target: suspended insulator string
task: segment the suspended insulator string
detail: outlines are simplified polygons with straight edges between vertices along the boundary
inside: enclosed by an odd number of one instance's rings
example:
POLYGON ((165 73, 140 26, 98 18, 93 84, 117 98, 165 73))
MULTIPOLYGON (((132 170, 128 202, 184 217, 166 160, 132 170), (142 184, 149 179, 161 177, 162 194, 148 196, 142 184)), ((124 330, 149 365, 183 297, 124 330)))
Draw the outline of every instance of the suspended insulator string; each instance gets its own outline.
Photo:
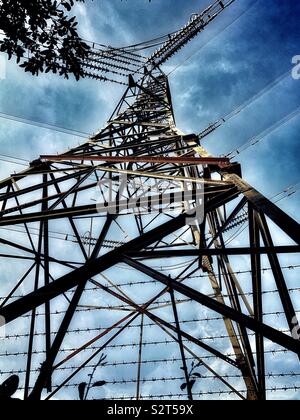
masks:
POLYGON ((171 76, 173 74, 188 61, 195 56, 205 47, 210 43, 217 38, 225 31, 232 26, 251 9, 254 7, 259 0, 257 0, 252 4, 239 15, 231 22, 228 24, 220 31, 212 37, 198 49, 184 60, 183 62, 178 65, 168 73, 168 76, 171 76))
POLYGON ((196 14, 185 26, 178 31, 164 44, 151 55, 148 59, 149 64, 153 63, 154 65, 159 66, 163 64, 171 57, 179 51, 188 43, 200 33, 204 30, 206 26, 214 20, 223 10, 231 5, 235 0, 224 0, 221 2, 217 0, 207 8, 200 14, 196 14))
MULTIPOLYGON (((90 51, 91 56, 96 55, 102 57, 103 59, 107 59, 119 62, 129 63, 130 65, 134 61, 141 66, 145 63, 145 58, 143 58, 139 55, 129 51, 128 52, 124 50, 114 49, 104 46, 104 49, 94 49, 90 51), (131 61, 120 60, 119 57, 123 57, 131 61)), ((120 84, 122 85, 126 85, 126 83, 117 80, 102 76, 98 74, 97 80, 107 81, 120 84)), ((103 68, 98 68, 99 71, 107 73, 116 74, 120 74, 115 72, 112 68, 103 68)), ((84 72, 84 75, 88 77, 92 77, 92 73, 84 72)), ((5 36, 5 33, 1 30, 0 34, 5 36)), ((28 57, 32 53, 28 51, 28 57)), ((26 60, 26 57, 23 57, 22 60, 26 60)), ((62 62, 59 58, 57 62, 62 62)), ((83 65, 84 67, 86 63, 84 61, 83 65)), ((59 68, 63 68, 62 64, 59 68)), ((92 44, 95 45, 95 43, 92 44)), ((111 66, 114 67, 114 65, 111 66)))
POLYGON ((138 60, 126 59, 128 57, 120 56, 104 55, 100 53, 94 51, 89 54, 89 55, 85 62, 85 63, 89 63, 90 61, 95 62, 99 64, 105 64, 106 66, 110 66, 124 70, 130 70, 134 73, 138 67, 138 70, 143 62, 138 60), (128 66, 126 67, 122 66, 124 65, 128 66), (131 70, 130 67, 134 67, 131 70))
POLYGON ((129 72, 123 73, 119 71, 113 70, 106 67, 101 66, 101 65, 89 62, 85 63, 82 63, 82 66, 88 69, 99 71, 104 73, 108 73, 120 76, 127 77, 131 73, 129 72))
POLYGON ((93 72, 83 71, 84 76, 93 79, 106 82, 106 81, 118 84, 124 86, 128 86, 128 83, 123 82, 119 80, 108 78, 104 76, 102 76, 97 73, 93 72))
POLYGON ((84 67, 97 69, 97 70, 109 73, 121 75, 128 77, 130 73, 131 74, 136 73, 144 74, 138 70, 134 68, 130 68, 131 64, 128 62, 129 63, 124 62, 124 65, 127 65, 127 67, 124 67, 120 65, 105 62, 105 61, 97 59, 98 58, 90 58, 87 60, 82 64, 84 67), (108 66, 112 67, 117 70, 113 70, 104 66, 108 66), (126 72, 122 74, 121 74, 120 70, 121 71, 126 72))
MULTIPOLYGON (((49 229, 49 238, 66 242, 70 242, 77 243, 77 239, 75 235, 61 232, 51 231, 49 229), (61 238, 59 238, 52 235, 61 235, 61 238)), ((105 240, 102 246, 105 248, 114 249, 123 245, 125 243, 111 240, 105 240)), ((15 228, 0 227, 0 230, 14 232, 23 234, 27 234, 27 230, 21 228, 23 227, 19 226, 17 227, 23 230, 14 229, 15 228)), ((80 236, 80 238, 83 242, 86 245, 90 244, 95 245, 97 240, 96 238, 88 238, 80 236)), ((39 237, 38 228, 31 227, 27 229, 31 235, 39 237)))

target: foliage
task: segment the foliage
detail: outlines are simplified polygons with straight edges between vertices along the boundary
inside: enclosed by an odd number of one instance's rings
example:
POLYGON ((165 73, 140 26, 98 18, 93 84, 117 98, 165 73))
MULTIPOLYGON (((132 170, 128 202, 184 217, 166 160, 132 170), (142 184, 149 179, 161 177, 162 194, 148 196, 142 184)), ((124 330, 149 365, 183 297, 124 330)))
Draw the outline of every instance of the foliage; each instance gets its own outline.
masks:
POLYGON ((76 17, 69 17, 75 2, 83 2, 86 0, 63 0, 59 2, 55 0, 6 0, 0 2, 0 30, 5 34, 0 44, 0 51, 7 53, 10 60, 15 55, 19 64, 27 71, 35 75, 44 72, 50 72, 57 73, 69 79, 69 74, 73 74, 77 80, 84 75, 81 62, 88 56, 90 48, 78 35, 76 17))
POLYGON ((102 354, 98 362, 94 367, 92 372, 93 373, 89 375, 90 378, 88 383, 85 382, 81 383, 78 387, 79 397, 80 401, 87 400, 89 393, 92 388, 97 388, 102 387, 106 385, 106 381, 99 381, 93 382, 93 381, 97 368, 106 366, 107 362, 106 363, 107 356, 103 354, 102 354))
POLYGON ((6 401, 13 400, 12 396, 13 396, 18 389, 19 385, 19 377, 16 375, 14 375, 9 378, 2 384, 0 386, 0 401, 6 401))
MULTIPOLYGON (((188 383, 183 383, 181 386, 181 390, 184 391, 188 386, 188 384, 190 388, 192 391, 192 389, 196 383, 196 381, 202 377, 202 376, 199 372, 195 371, 200 367, 204 365, 202 364, 204 363, 200 362, 196 364, 194 363, 196 362, 192 362, 191 369, 188 373, 188 383)), ((183 366, 181 369, 184 370, 183 366)))

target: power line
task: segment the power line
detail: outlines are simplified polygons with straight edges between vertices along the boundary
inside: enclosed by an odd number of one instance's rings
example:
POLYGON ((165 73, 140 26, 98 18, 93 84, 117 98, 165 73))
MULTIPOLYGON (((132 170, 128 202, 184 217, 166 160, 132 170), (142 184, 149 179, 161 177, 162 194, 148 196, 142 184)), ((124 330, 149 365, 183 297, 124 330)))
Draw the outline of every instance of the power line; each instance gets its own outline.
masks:
POLYGON ((29 161, 25 161, 25 160, 14 157, 8 155, 2 154, 0 154, 0 161, 7 162, 5 163, 10 163, 26 167, 28 167, 29 161), (26 162, 28 163, 23 163, 26 162))
POLYGON ((209 134, 213 133, 214 131, 234 117, 238 115, 254 102, 259 99, 271 90, 278 84, 283 81, 286 77, 290 76, 290 68, 288 71, 282 74, 274 80, 269 83, 263 87, 260 91, 240 105, 235 108, 227 114, 219 118, 218 120, 211 124, 203 130, 198 135, 200 140, 205 140, 209 134))
POLYGON ((89 133, 73 129, 67 128, 57 125, 38 121, 14 115, 8 113, 0 112, 0 118, 29 125, 54 131, 78 137, 83 138, 91 137, 92 135, 93 134, 89 133))
POLYGON ((267 128, 258 135, 254 137, 249 140, 243 145, 238 148, 227 154, 226 153, 226 157, 233 159, 238 155, 261 142, 264 138, 268 136, 275 131, 276 131, 281 127, 285 125, 290 121, 300 114, 300 107, 298 107, 298 108, 283 118, 267 128))
POLYGON ((246 9, 238 16, 231 22, 215 35, 212 37, 205 43, 196 51, 188 57, 181 63, 168 73, 167 76, 169 76, 173 74, 182 66, 193 57, 197 54, 205 47, 211 42, 216 39, 219 35, 232 26, 244 15, 252 8, 254 7, 259 0, 256 0, 254 4, 251 5, 246 9))

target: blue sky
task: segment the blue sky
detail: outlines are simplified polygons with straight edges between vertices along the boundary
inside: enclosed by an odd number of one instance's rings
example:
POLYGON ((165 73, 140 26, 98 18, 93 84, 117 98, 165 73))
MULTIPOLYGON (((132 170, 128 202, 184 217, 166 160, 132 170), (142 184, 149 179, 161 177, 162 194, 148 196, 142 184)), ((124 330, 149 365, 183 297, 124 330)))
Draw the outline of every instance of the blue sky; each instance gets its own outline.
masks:
MULTIPOLYGON (((292 57, 300 54, 300 3, 293 0, 238 0, 203 33, 164 66, 163 70, 168 73, 177 68, 170 76, 170 81, 177 124, 186 133, 199 132, 212 122, 227 114, 260 91, 269 83, 292 68, 292 57)), ((25 73, 10 61, 7 65, 6 79, 0 81, 0 112, 11 114, 87 132, 95 132, 104 125, 123 91, 122 87, 103 84, 92 80, 66 81, 54 75, 43 76, 35 78, 25 73)), ((122 46, 146 40, 174 31, 184 24, 192 13, 200 11, 209 4, 209 0, 154 0, 150 3, 146 0, 96 0, 92 2, 88 0, 85 5, 77 5, 75 11, 79 21, 80 34, 86 39, 114 46, 122 46)), ((242 165, 244 178, 269 197, 300 181, 299 156, 300 152, 299 137, 300 121, 298 116, 262 140, 260 144, 250 148, 238 157, 242 165)), ((289 75, 264 96, 248 106, 245 110, 207 138, 203 144, 214 155, 226 154, 262 132, 300 106, 300 83, 289 75)), ((0 119, 0 154, 7 154, 31 160, 44 153, 62 152, 83 140, 72 136, 0 119)), ((283 201, 279 205, 299 222, 300 194, 283 201)), ((14 171, 20 170, 19 166, 0 162, 0 177, 5 177, 14 171)), ((296 285, 298 279, 294 276, 291 284, 296 285)), ((287 368, 293 367, 294 360, 290 361, 287 368)), ((208 334, 213 328, 206 327, 208 334)))

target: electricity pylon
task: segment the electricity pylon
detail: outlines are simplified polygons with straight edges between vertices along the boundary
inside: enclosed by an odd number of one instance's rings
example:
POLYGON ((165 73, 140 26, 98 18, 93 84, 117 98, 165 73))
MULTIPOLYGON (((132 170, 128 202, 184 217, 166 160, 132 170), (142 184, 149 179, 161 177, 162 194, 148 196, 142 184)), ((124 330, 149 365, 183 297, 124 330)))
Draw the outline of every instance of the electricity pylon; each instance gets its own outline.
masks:
MULTIPOLYGON (((136 398, 142 398, 142 374, 146 320, 176 345, 179 358, 177 365, 185 383, 182 395, 194 399, 194 380, 189 369, 190 359, 206 370, 233 394, 242 399, 264 400, 266 396, 265 344, 267 340, 296 355, 300 356, 299 324, 279 260, 279 255, 299 253, 300 226, 296 222, 243 180, 240 165, 225 158, 209 156, 196 134, 185 134, 176 127, 168 78, 159 67, 233 2, 217 1, 180 31, 169 38, 129 79, 127 88, 106 126, 83 144, 61 155, 45 155, 32 162, 28 169, 0 182, 1 219, 1 258, 5 259, 3 293, 6 297, 1 303, 0 316, 7 327, 28 338, 26 356, 20 364, 25 399, 52 398, 63 391, 73 377, 81 375, 99 353, 107 352, 108 360, 112 358, 110 348, 122 336, 131 337, 132 326, 140 326, 136 398), (265 324, 263 295, 262 258, 267 258, 289 331, 284 333, 275 325, 265 324), (226 340, 223 346, 213 346, 181 322, 190 318, 192 305, 197 305, 198 313, 217 317, 226 340), (249 227, 239 246, 227 247, 227 233, 241 214, 247 217, 249 227), (90 315, 90 309, 105 310, 103 302, 110 298, 106 311, 115 310, 115 315, 103 315, 110 324, 98 331, 98 335, 88 340, 83 332, 95 331, 95 317, 90 315), (272 221, 290 241, 290 245, 275 246, 270 225, 272 221), (246 293, 238 275, 241 268, 241 257, 249 264, 250 280, 246 293), (244 385, 244 392, 228 381, 223 371, 232 372, 244 385), (221 373, 214 365, 204 362, 207 356, 222 363, 221 373), (22 240, 18 241, 10 234, 14 229, 23 230, 22 240), (64 237, 64 246, 56 245, 61 233, 64 237), (82 335, 76 337, 76 327, 80 321, 85 325, 77 329, 82 335), (84 351, 90 351, 88 358, 83 358, 84 351), (132 290, 126 288, 130 281, 132 290)), ((7 358, 14 352, 8 347, 7 358)), ((199 328, 204 325, 200 321, 195 325, 199 328)))

